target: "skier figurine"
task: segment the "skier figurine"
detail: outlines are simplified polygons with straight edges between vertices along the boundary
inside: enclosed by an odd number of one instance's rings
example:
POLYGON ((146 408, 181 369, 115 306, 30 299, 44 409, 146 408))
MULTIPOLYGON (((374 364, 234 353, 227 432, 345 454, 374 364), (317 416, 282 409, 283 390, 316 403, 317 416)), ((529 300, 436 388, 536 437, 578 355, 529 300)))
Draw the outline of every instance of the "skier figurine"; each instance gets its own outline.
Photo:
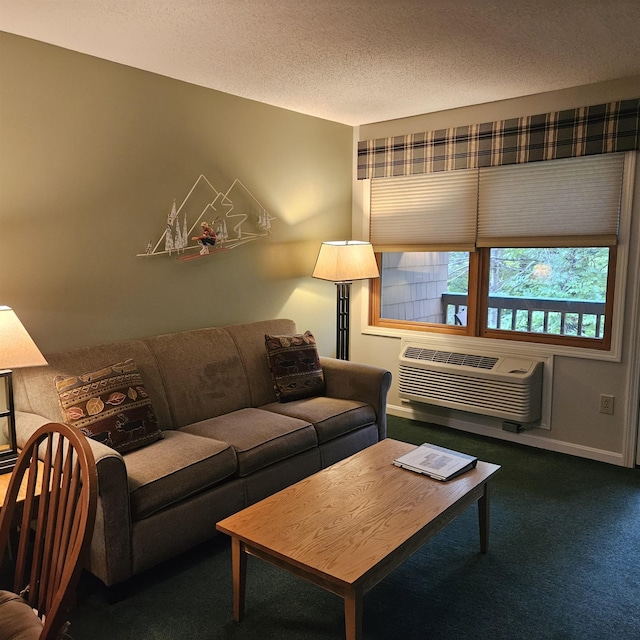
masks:
POLYGON ((207 222, 202 222, 201 225, 202 231, 201 235, 197 237, 193 237, 192 240, 198 241, 202 246, 200 251, 200 255, 205 255, 209 254, 209 246, 214 246, 216 242, 216 235, 215 231, 211 228, 207 222))

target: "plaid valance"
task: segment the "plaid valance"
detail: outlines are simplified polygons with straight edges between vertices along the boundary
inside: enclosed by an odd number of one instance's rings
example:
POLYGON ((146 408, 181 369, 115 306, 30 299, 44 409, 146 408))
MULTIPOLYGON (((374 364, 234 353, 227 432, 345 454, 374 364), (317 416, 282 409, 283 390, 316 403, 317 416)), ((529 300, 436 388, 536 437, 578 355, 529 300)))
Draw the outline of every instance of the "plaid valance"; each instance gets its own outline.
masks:
POLYGON ((514 119, 358 142, 358 179, 401 176, 459 169, 468 169, 640 149, 640 98, 514 119))

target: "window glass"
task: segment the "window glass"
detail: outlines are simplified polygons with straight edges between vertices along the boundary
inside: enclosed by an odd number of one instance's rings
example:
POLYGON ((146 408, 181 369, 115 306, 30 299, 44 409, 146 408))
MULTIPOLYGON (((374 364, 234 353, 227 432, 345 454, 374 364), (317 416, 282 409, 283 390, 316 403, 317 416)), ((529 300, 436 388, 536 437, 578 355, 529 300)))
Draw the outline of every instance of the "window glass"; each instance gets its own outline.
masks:
POLYGON ((487 328, 602 339, 603 335, 609 261, 609 249, 605 247, 574 247, 570 248, 494 248, 490 250, 488 297, 487 328))
POLYGON ((466 325, 466 310, 469 282, 469 252, 399 252, 397 253, 383 253, 380 286, 380 317, 391 320, 407 321, 433 324, 466 325))

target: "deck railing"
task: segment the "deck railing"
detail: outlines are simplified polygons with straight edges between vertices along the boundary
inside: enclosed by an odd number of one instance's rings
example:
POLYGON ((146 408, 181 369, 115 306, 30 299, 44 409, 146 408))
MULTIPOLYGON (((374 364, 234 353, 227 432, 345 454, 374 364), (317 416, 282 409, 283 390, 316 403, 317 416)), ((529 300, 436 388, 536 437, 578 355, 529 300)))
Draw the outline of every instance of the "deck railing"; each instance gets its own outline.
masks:
MULTIPOLYGON (((493 328, 509 330, 548 333, 556 335, 573 335, 597 338, 603 338, 605 303, 579 300, 528 298, 505 296, 489 296, 489 328, 493 328)), ((466 325, 466 315, 467 295, 444 292, 442 296, 442 310, 447 324, 459 324, 466 325)))

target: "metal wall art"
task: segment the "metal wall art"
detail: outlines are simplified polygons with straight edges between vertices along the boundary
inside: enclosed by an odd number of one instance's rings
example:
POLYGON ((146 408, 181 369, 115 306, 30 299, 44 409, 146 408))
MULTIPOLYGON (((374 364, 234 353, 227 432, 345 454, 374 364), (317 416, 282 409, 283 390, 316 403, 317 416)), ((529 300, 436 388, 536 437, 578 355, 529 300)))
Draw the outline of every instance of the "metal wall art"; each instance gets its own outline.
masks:
POLYGON ((218 191, 204 175, 200 175, 179 207, 174 202, 168 215, 165 229, 155 244, 150 240, 144 253, 136 254, 140 257, 146 257, 162 255, 174 256, 181 260, 192 260, 235 248, 241 245, 269 235, 271 230, 271 221, 276 218, 270 215, 243 184, 237 178, 225 193, 218 191))

